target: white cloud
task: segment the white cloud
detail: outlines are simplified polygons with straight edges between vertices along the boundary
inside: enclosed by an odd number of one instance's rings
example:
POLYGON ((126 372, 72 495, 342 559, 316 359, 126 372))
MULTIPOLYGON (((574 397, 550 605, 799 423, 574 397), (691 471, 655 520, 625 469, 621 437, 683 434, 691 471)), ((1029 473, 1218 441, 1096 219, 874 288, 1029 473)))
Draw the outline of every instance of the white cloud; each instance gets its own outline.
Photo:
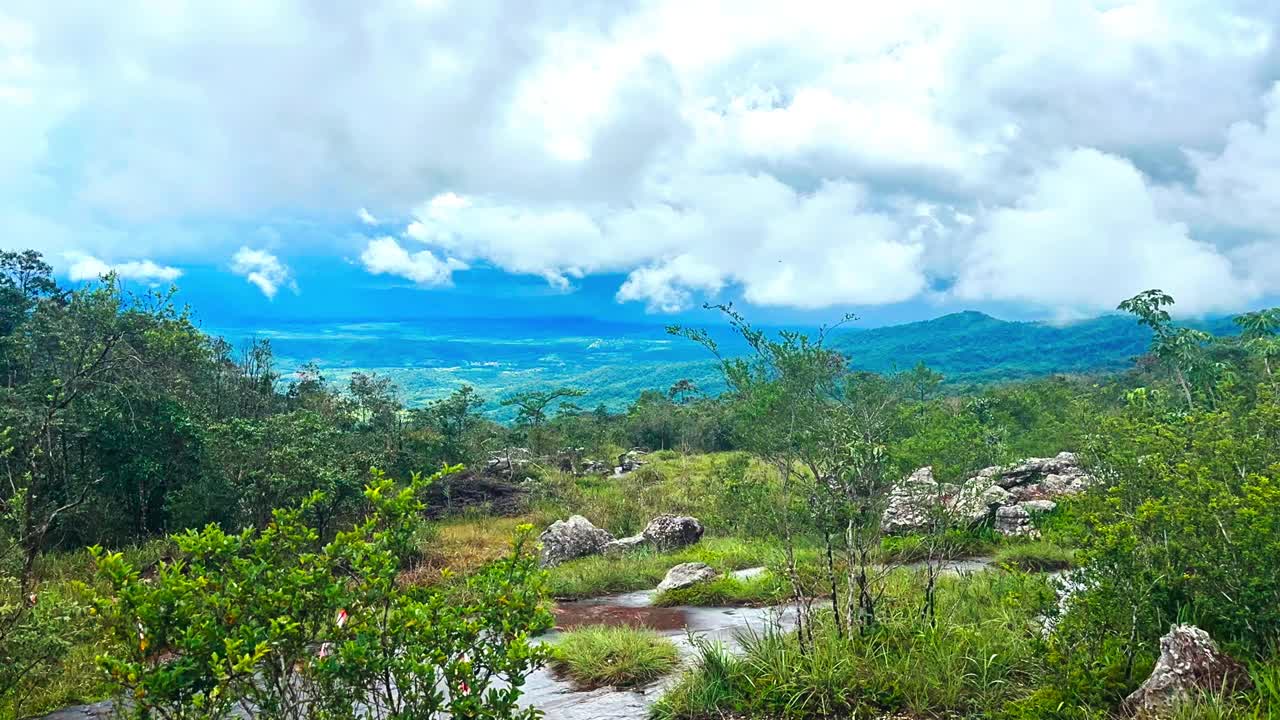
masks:
POLYGON ((620 301, 641 301, 657 312, 686 308, 695 293, 714 293, 731 283, 741 285, 747 299, 757 304, 815 308, 854 303, 883 303, 908 299, 923 290, 922 245, 911 239, 911 229, 919 220, 870 208, 865 188, 846 182, 828 182, 811 193, 800 193, 770 176, 734 174, 679 177, 654 189, 629 207, 597 206, 582 208, 512 206, 449 194, 425 203, 405 235, 468 262, 487 262, 509 272, 541 276, 562 289, 571 279, 598 272, 630 272, 618 295, 620 301))
POLYGON ((452 271, 467 269, 467 264, 452 258, 442 260, 426 250, 411 253, 404 249, 393 237, 382 237, 370 240, 361 254, 361 262, 367 271, 376 275, 387 274, 402 277, 424 286, 434 286, 450 284, 452 271))
POLYGON ((129 261, 121 263, 111 264, 93 256, 72 252, 65 255, 69 264, 67 271, 68 278, 74 282, 79 282, 97 279, 113 272, 122 279, 133 280, 155 284, 163 282, 172 282, 182 276, 182 270, 176 267, 160 265, 149 259, 129 261))
POLYGON ((1031 303, 1064 313, 1090 313, 1112 309, 1118 301, 1150 288, 1159 287, 1177 298, 1179 312, 1196 313, 1235 307, 1257 297, 1257 289, 1214 246, 1191 238, 1186 225, 1159 217, 1144 177, 1127 161, 1092 149, 1066 152, 1036 176, 1033 186, 1012 206, 991 211, 961 267, 954 294, 966 300, 998 300, 1031 303))
POLYGON ((281 287, 288 287, 296 293, 298 289, 291 270, 275 255, 263 249, 253 249, 243 245, 233 256, 231 269, 236 274, 245 277, 247 281, 254 285, 269 299, 273 299, 281 287))
MULTIPOLYGON (((1280 288, 1255 270, 1280 240, 1280 92, 1275 29, 1280 10, 1251 0, 1221 2, 913 0, 877 4, 798 0, 645 0, 623 3, 373 0, 336 11, 313 3, 180 3, 161 10, 145 0, 105 4, 21 3, 0 13, 0 232, 57 252, 79 249, 93 256, 226 257, 244 236, 194 231, 206 220, 253 226, 276 216, 311 227, 335 220, 331 208, 352 208, 370 228, 411 217, 403 236, 318 249, 320 232, 300 238, 311 256, 360 254, 365 267, 430 286, 446 283, 463 266, 486 265, 537 276, 566 291, 588 273, 622 273, 618 299, 670 311, 732 288, 756 303, 804 308, 901 302, 954 282, 953 299, 1023 301, 1056 313, 1113 307, 1120 290, 1140 281, 1190 294, 1179 307, 1227 307, 1280 288), (1134 269, 1128 278, 1090 255, 1115 252, 1134 269), (1087 280, 1061 280, 1066 271, 1087 273, 1087 280)), ((232 266, 271 297, 293 277, 275 255, 254 256, 232 266)))

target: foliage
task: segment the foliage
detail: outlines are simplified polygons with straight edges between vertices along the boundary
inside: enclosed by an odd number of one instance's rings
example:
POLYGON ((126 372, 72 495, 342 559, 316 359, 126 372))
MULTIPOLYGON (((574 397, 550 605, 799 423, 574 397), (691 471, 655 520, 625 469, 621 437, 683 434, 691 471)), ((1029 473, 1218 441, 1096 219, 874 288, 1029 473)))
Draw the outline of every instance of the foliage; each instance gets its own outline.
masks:
POLYGON ((672 641, 650 630, 625 627, 587 627, 562 633, 556 640, 551 651, 551 666, 568 677, 581 687, 592 688, 604 686, 626 687, 644 685, 657 679, 673 670, 678 662, 677 650, 672 641))
POLYGON ((181 557, 161 564, 149 580, 119 553, 96 550, 100 571, 111 589, 97 600, 96 609, 121 649, 101 655, 100 665, 133 701, 128 713, 136 717, 227 717, 237 707, 252 708, 258 718, 355 717, 370 713, 389 718, 532 718, 532 711, 516 709, 522 678, 541 660, 541 651, 530 643, 530 635, 551 624, 541 600, 539 575, 519 536, 510 555, 468 579, 466 601, 442 589, 405 587, 398 580, 412 549, 422 507, 418 497, 426 482, 418 477, 402 488, 377 472, 364 494, 371 507, 367 518, 322 546, 317 528, 303 521, 309 506, 322 500, 318 493, 299 509, 278 510, 267 527, 229 534, 214 526, 174 537, 181 557))

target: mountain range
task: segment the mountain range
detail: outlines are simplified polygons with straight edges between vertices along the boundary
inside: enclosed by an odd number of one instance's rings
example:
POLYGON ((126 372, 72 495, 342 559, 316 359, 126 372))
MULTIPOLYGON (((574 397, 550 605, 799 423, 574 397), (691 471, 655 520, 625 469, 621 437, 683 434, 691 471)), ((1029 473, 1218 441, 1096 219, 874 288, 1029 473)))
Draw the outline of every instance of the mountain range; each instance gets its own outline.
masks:
MULTIPOLYGON (((662 325, 606 322, 586 318, 450 319, 397 322, 296 323, 270 328, 209 328, 235 342, 257 337, 270 339, 281 367, 286 373, 313 362, 333 381, 342 382, 353 371, 376 372, 393 379, 407 405, 420 405, 468 383, 490 400, 489 412, 500 419, 507 414, 496 401, 512 393, 542 387, 569 385, 588 391, 578 404, 623 409, 643 390, 665 390, 680 379, 690 379, 707 393, 718 392, 723 386, 709 353, 695 344, 669 335, 662 325)), ((1111 315, 1065 324, 1006 321, 968 310, 918 322, 867 329, 839 329, 828 341, 850 357, 853 368, 881 372, 905 370, 922 361, 943 375, 951 386, 975 385, 1056 374, 1081 374, 1122 370, 1146 350, 1151 332, 1127 316, 1111 315)), ((707 328, 728 355, 747 351, 722 324, 707 328)), ((1212 318, 1195 324, 1220 335, 1234 330, 1228 318, 1212 318)))

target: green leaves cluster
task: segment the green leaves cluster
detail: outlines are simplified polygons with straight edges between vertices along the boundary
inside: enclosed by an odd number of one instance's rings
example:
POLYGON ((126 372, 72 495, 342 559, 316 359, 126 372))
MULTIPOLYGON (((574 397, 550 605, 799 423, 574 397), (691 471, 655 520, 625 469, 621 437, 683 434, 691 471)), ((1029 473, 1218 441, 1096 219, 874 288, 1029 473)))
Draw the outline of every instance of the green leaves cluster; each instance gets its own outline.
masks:
POLYGON ((227 718, 237 708, 257 718, 530 718, 535 712, 517 708, 524 677, 544 659, 529 637, 551 623, 542 601, 542 578, 527 548, 529 529, 523 528, 509 555, 457 586, 413 587, 400 581, 421 530, 421 492, 430 480, 416 476, 403 488, 376 471, 364 494, 371 508, 366 518, 327 543, 306 519, 308 508, 324 500, 318 493, 297 509, 277 510, 267 527, 229 534, 213 526, 176 535, 178 556, 147 577, 118 553, 96 550, 98 566, 110 589, 95 606, 120 650, 100 656, 99 663, 131 701, 127 713, 136 718, 227 718))

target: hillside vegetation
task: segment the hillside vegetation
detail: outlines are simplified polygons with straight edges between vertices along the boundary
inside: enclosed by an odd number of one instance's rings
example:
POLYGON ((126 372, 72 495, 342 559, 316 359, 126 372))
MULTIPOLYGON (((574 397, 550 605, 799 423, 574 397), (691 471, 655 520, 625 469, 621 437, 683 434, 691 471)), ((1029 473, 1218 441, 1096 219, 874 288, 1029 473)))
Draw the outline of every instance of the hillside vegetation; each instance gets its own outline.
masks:
POLYGON ((888 354, 909 341, 949 353, 948 341, 924 343, 927 327, 971 344, 1003 327, 1005 348, 986 357, 1025 357, 1037 337, 1066 354, 1072 337, 1119 328, 1114 317, 1074 330, 1007 324, 969 313, 894 331, 833 336, 760 330, 729 308, 721 308, 736 344, 697 328, 672 328, 672 339, 706 351, 719 385, 659 376, 617 410, 591 401, 591 388, 559 384, 488 396, 467 385, 411 408, 391 378, 361 371, 340 377, 310 365, 284 377, 269 342, 239 350, 200 331, 166 293, 128 295, 112 277, 75 289, 60 288, 38 253, 0 253, 0 717, 22 718, 83 702, 112 698, 124 717, 356 720, 370 718, 533 720, 524 682, 549 663, 581 686, 626 685, 668 677, 652 717, 692 720, 863 717, 1101 720, 1145 709, 1158 716, 1257 719, 1280 715, 1280 344, 1280 309, 1241 314, 1225 334, 1173 321, 1170 296, 1149 290, 1119 304, 1146 338, 1139 363, 1122 371, 947 388, 947 374, 918 361, 900 370, 872 372, 849 349, 854 341, 888 354), (555 602, 656 588, 653 611, 680 618, 678 605, 790 605, 792 619, 737 638, 735 650, 699 640, 681 666, 668 637, 585 628, 550 646, 538 638, 557 623, 555 602), (1171 659, 1161 649, 1172 628, 1216 653, 1169 689, 1145 681, 1171 659), (663 525, 698 529, 677 543, 658 542, 647 531, 663 525), (674 565, 698 575, 684 587, 667 583, 674 565), (569 554, 565 526, 590 542, 569 554), (975 572, 954 572, 955 561, 974 557, 975 572), (606 553, 609 537, 631 543, 606 553), (509 424, 485 415, 503 407, 509 424))

